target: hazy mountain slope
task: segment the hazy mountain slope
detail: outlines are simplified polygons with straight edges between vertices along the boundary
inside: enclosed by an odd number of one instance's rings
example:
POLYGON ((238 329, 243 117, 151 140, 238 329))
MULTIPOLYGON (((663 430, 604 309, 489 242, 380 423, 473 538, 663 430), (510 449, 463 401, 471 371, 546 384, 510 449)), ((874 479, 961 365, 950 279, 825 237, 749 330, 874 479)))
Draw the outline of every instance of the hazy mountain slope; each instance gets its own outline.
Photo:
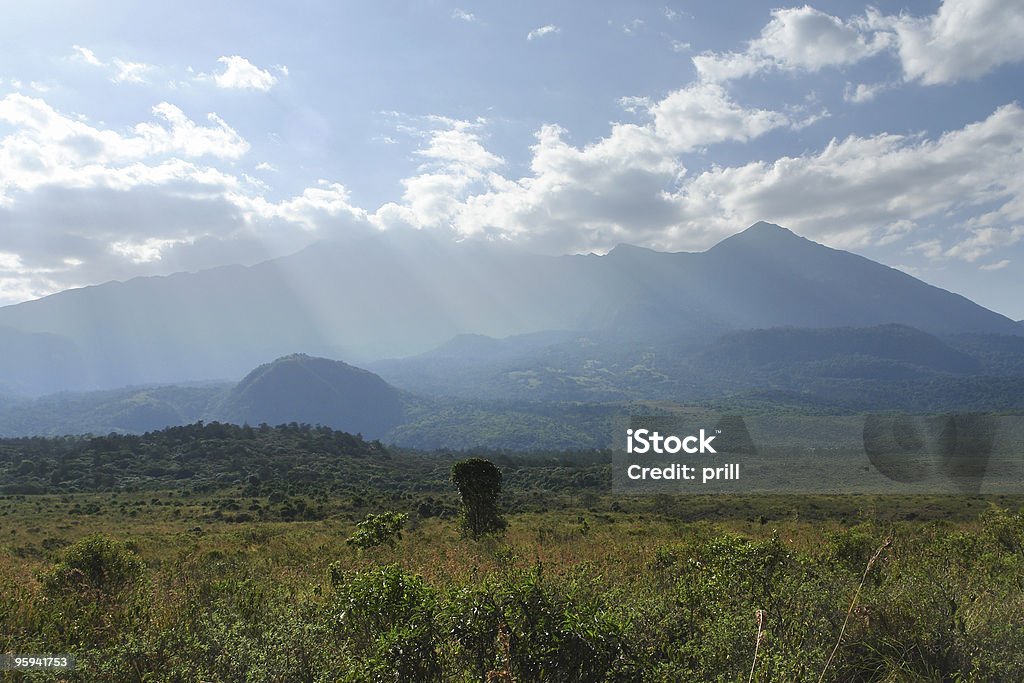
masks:
MULTIPOLYGON (((661 339, 712 338, 723 331, 787 325, 806 327, 859 326, 899 323, 936 333, 1021 333, 1020 325, 960 297, 863 258, 815 244, 777 226, 760 223, 702 253, 663 253, 622 245, 606 255, 544 257, 496 245, 442 242, 424 234, 383 235, 358 241, 317 245, 296 254, 250 267, 232 267, 90 287, 0 309, 0 326, 25 333, 58 335, 77 352, 80 372, 66 372, 63 388, 86 388, 238 377, 257 364, 296 351, 360 362, 424 352, 461 333, 500 337, 554 331, 615 333, 640 343, 661 339)), ((17 386, 28 394, 53 390, 53 375, 42 368, 63 351, 35 354, 0 334, 0 355, 23 372, 17 386)))
POLYGON ((89 366, 75 344, 67 338, 56 334, 27 332, 0 326, 0 394, 26 394, 55 392, 68 387, 80 386, 89 383, 89 366))
POLYGON ((932 333, 947 334, 966 332, 1017 334, 1021 330, 1012 320, 982 307, 964 297, 930 285, 898 270, 884 266, 860 256, 820 245, 772 224, 760 223, 723 241, 704 254, 705 265, 722 274, 709 298, 717 298, 719 307, 730 311, 731 326, 742 329, 788 325, 800 327, 864 327, 889 323, 898 323, 932 333))
POLYGON ((887 325, 870 328, 779 328, 728 333, 709 343, 657 341, 640 344, 612 333, 546 333, 503 339, 464 335, 432 352, 412 358, 374 364, 384 377, 335 361, 296 354, 259 367, 237 385, 139 387, 88 393, 64 393, 32 400, 0 398, 0 436, 79 433, 140 432, 199 420, 278 424, 291 422, 330 425, 402 445, 429 447, 557 448, 606 445, 614 415, 631 412, 630 402, 702 403, 738 410, 795 409, 814 412, 904 410, 924 412, 1008 410, 1024 409, 1024 338, 1001 335, 965 335, 941 338, 905 326, 887 325))
MULTIPOLYGON (((397 387, 423 395, 441 395, 481 400, 584 401, 651 400, 691 401, 773 387, 798 390, 806 384, 843 380, 880 382, 933 381, 944 377, 1024 376, 1024 338, 999 335, 970 335, 942 338, 903 325, 888 324, 867 328, 776 328, 730 332, 710 340, 656 338, 640 343, 622 335, 594 332, 576 334, 539 345, 536 335, 498 340, 458 339, 428 354, 374 363, 369 366, 397 387), (461 357, 454 352, 468 348, 461 357)), ((857 391, 850 385, 840 391, 857 391)))
MULTIPOLYGON (((777 328, 737 332, 724 335, 714 344, 694 358, 694 363, 708 368, 746 371, 750 368, 772 368, 856 358, 906 364, 933 371, 955 374, 969 374, 979 372, 980 362, 966 353, 955 349, 937 337, 903 325, 890 324, 869 328, 829 328, 819 329, 777 328)), ((1020 356, 1024 359, 1024 347, 1020 356)))
POLYGON ((76 434, 140 433, 169 426, 187 424, 207 417, 230 389, 232 385, 211 384, 192 386, 131 387, 122 389, 80 393, 61 393, 34 399, 12 400, 0 403, 0 436, 48 435, 53 436, 76 434))

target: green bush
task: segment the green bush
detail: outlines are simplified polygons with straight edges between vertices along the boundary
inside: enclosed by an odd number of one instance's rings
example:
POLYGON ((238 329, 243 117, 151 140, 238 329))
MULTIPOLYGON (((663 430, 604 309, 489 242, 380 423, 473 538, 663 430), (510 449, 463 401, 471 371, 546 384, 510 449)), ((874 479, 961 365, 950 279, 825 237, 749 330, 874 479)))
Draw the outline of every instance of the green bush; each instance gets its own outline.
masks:
POLYGON ((334 592, 330 613, 334 634, 355 656, 363 677, 377 681, 439 681, 442 673, 441 659, 438 651, 441 636, 437 619, 437 593, 420 578, 396 565, 365 571, 343 571, 336 565, 331 566, 331 582, 334 592))
POLYGON ((61 598, 72 594, 100 599, 114 597, 127 588, 135 584, 144 574, 145 566, 141 559, 124 544, 98 534, 84 538, 68 548, 61 561, 42 576, 42 584, 45 592, 52 597, 61 598))
POLYGON ((357 523, 357 530, 351 537, 346 540, 347 544, 362 550, 386 544, 391 548, 395 547, 397 541, 402 539, 402 531, 408 519, 409 514, 387 511, 376 515, 368 514, 364 521, 357 523))

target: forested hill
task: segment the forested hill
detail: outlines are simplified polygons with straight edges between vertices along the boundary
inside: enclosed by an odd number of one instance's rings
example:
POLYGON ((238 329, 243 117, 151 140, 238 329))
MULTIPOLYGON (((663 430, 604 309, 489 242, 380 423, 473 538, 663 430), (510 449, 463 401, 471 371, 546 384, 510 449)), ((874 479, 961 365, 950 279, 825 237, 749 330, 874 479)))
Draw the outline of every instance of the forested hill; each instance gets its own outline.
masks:
MULTIPOLYGON (((381 442, 325 427, 300 424, 245 426, 199 422, 136 435, 0 438, 0 495, 172 490, 187 494, 231 490, 237 496, 287 496, 347 498, 357 508, 364 499, 381 498, 395 501, 453 492, 448 481, 450 464, 467 453, 459 451, 426 452, 385 447, 381 442)), ((603 487, 610 484, 609 454, 604 450, 514 452, 476 449, 475 454, 482 454, 500 464, 512 465, 510 486, 523 491, 541 488, 603 487), (515 474, 526 467, 531 474, 515 474)))
POLYGON ((407 468, 410 475, 420 476, 427 464, 421 457, 405 456, 400 467, 381 443, 327 428, 296 424, 254 427, 200 422, 141 434, 50 438, 20 438, 0 440, 0 480, 4 493, 75 492, 147 488, 188 487, 198 491, 211 490, 238 483, 253 484, 275 481, 327 485, 337 481, 369 480, 384 471, 390 480, 400 476, 395 469, 407 468))

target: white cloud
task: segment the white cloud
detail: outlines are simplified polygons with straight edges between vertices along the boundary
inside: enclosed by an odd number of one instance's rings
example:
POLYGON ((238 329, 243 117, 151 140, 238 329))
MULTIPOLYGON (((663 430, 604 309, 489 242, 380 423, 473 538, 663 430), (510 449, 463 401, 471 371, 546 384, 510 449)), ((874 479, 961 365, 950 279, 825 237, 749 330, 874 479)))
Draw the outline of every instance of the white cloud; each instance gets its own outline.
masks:
POLYGON ((105 66, 105 64, 97 58, 94 52, 90 49, 77 45, 73 45, 74 53, 72 57, 87 64, 95 66, 105 66))
POLYGON ((686 170, 678 155, 720 142, 749 140, 790 122, 779 112, 745 108, 733 101, 722 87, 714 84, 694 84, 653 103, 643 98, 625 98, 623 104, 650 118, 646 125, 616 123, 607 137, 579 148, 566 142, 566 130, 556 125, 545 125, 537 132, 528 176, 512 180, 497 173, 502 161, 482 147, 476 128, 464 122, 430 138, 422 156, 447 159, 444 169, 428 168, 406 180, 404 201, 383 206, 372 218, 379 225, 403 224, 454 230, 459 234, 518 240, 550 252, 603 249, 621 241, 658 242, 662 230, 674 222, 680 211, 667 190, 677 187, 686 170), (439 144, 451 136, 451 143, 439 144))
POLYGON ((208 126, 201 126, 192 121, 177 107, 168 103, 162 103, 153 108, 154 114, 170 125, 145 123, 136 125, 135 132, 150 144, 149 154, 160 153, 180 153, 187 157, 211 156, 230 159, 241 157, 249 150, 249 144, 232 128, 215 113, 208 114, 207 118, 214 125, 208 126))
POLYGON ((1010 246, 1024 239, 1024 226, 1015 226, 1010 228, 989 227, 976 229, 971 232, 970 236, 954 245, 944 252, 943 256, 951 258, 959 258, 972 263, 999 248, 1010 246))
POLYGON ((987 264, 980 266, 980 269, 984 271, 994 271, 1003 269, 1008 266, 1012 262, 1008 259, 1004 259, 997 262, 987 264))
POLYGON ((154 180, 154 173, 175 173, 171 167, 163 165, 134 166, 136 162, 157 156, 180 155, 188 158, 209 157, 235 159, 248 152, 249 144, 216 114, 208 114, 211 125, 202 126, 189 119, 179 108, 166 102, 156 105, 153 110, 156 121, 139 123, 128 134, 96 128, 80 120, 60 114, 41 99, 18 94, 9 94, 0 101, 0 120, 12 125, 15 131, 0 140, 0 205, 10 200, 10 191, 25 190, 52 183, 80 186, 97 184, 114 185, 135 182, 144 177, 154 180))
POLYGON ((843 97, 844 101, 854 103, 863 103, 868 102, 876 98, 878 94, 891 87, 890 84, 884 83, 867 84, 861 83, 855 86, 851 83, 847 83, 844 89, 843 97))
POLYGON ((402 223, 419 228, 441 226, 451 221, 459 208, 460 202, 492 172, 503 164, 504 160, 485 149, 479 135, 483 123, 449 119, 444 117, 429 117, 435 128, 426 133, 426 145, 415 153, 424 160, 417 175, 402 180, 404 190, 401 204, 389 203, 379 209, 373 219, 382 227, 402 223))
POLYGON ((117 70, 117 72, 112 79, 116 82, 141 83, 145 82, 144 74, 152 69, 152 66, 144 63, 132 62, 128 62, 118 59, 114 59, 113 64, 117 70))
POLYGON ((877 246, 885 246, 901 240, 905 237, 918 229, 918 225, 915 221, 904 219, 897 219, 880 230, 880 236, 876 241, 877 246))
POLYGON ((78 45, 73 45, 73 53, 70 59, 104 69, 111 73, 111 81, 117 83, 145 83, 145 74, 155 69, 153 65, 140 62, 135 62, 114 58, 109 63, 101 61, 92 50, 78 45))
POLYGON ((937 239, 931 239, 916 243, 909 248, 908 251, 920 253, 930 260, 941 260, 944 256, 944 251, 941 240, 937 239))
POLYGON ((625 110, 635 114, 645 113, 649 111, 652 105, 652 101, 649 97, 643 96, 624 96, 619 99, 619 105, 625 110))
POLYGON ((527 35, 527 40, 531 41, 549 35, 557 34, 561 32, 561 28, 555 25, 549 24, 531 30, 527 35))
POLYGON ((672 40, 670 44, 672 51, 677 53, 686 52, 691 50, 691 45, 689 42, 685 42, 676 40, 672 40))
POLYGON ((23 267, 20 257, 16 254, 5 252, 0 252, 0 270, 14 270, 23 267))
MULTIPOLYGON (((822 238, 836 246, 862 246, 887 237, 878 226, 942 216, 953 210, 975 211, 993 203, 1002 208, 985 215, 990 225, 963 223, 962 230, 972 231, 1009 225, 1024 192, 1024 185, 1015 169, 1024 164, 1024 111, 1016 104, 1003 106, 984 120, 929 140, 919 136, 881 135, 834 140, 821 152, 795 157, 783 157, 771 163, 757 162, 737 167, 713 169, 691 179, 676 195, 687 221, 719 224, 722 229, 763 219, 794 227, 809 236, 822 238)), ((941 254, 966 258, 970 253, 967 247, 951 250, 926 242, 922 248, 929 255, 941 254)))
POLYGON ((923 17, 883 15, 873 8, 846 20, 807 6, 773 10, 771 19, 757 38, 749 42, 745 50, 738 52, 706 52, 692 59, 701 79, 717 82, 738 78, 773 69, 814 71, 856 63, 883 52, 894 52, 898 55, 905 79, 931 85, 977 78, 1001 65, 1024 61, 1024 5, 997 0, 944 0, 935 14, 923 17))
MULTIPOLYGON (((366 223, 366 212, 351 205, 349 192, 343 185, 320 179, 315 187, 305 188, 301 194, 280 202, 271 202, 261 196, 232 195, 231 198, 242 211, 247 221, 254 224, 279 221, 296 226, 309 235, 322 235, 324 226, 330 222, 323 219, 345 218, 353 224, 366 223)), ((287 238, 287 233, 283 237, 287 238)))
POLYGON ((637 18, 624 24, 622 28, 624 33, 631 36, 636 34, 645 24, 644 20, 637 18))
POLYGON ((1001 65, 1024 61, 1024 3, 1001 0, 944 0, 935 15, 919 18, 903 15, 889 19, 899 41, 899 55, 906 80, 917 80, 930 85, 977 78, 1001 65))
POLYGON ((478 22, 476 16, 472 13, 460 8, 456 8, 451 11, 451 17, 454 19, 470 23, 478 22))
POLYGON ((190 238, 174 239, 149 238, 140 242, 135 242, 128 240, 113 242, 110 247, 111 251, 115 254, 127 258, 131 263, 136 264, 150 263, 161 260, 162 253, 169 247, 192 242, 190 238))
MULTIPOLYGON (((439 156, 468 160, 465 166, 426 170, 406 180, 404 201, 383 206, 371 219, 379 225, 406 224, 517 242, 552 253, 602 251, 624 241, 669 250, 706 248, 739 228, 759 220, 771 220, 838 248, 889 246, 916 236, 908 248, 935 259, 956 258, 971 262, 1024 238, 1024 209, 1024 180, 1017 170, 1024 165, 1024 109, 1015 104, 1003 106, 983 120, 936 137, 883 134, 834 140, 818 151, 689 174, 681 159, 715 142, 750 140, 775 128, 800 126, 782 113, 741 107, 718 86, 704 83, 687 87, 647 106, 648 124, 615 124, 607 137, 581 147, 567 143, 567 131, 556 125, 542 126, 531 149, 530 173, 517 179, 500 175, 500 163, 482 148, 476 131, 450 131, 467 145, 466 151, 439 156), (947 218, 953 212, 971 217, 956 224, 947 218), (934 224, 946 225, 942 233, 932 232, 934 224)), ((432 156, 437 146, 432 138, 423 154, 432 156)))
POLYGON ((698 83, 673 92, 650 108, 656 134, 667 143, 672 154, 689 151, 701 146, 727 141, 747 141, 790 123, 786 115, 774 111, 744 108, 733 101, 720 85, 708 83, 698 83))
POLYGON ((243 57, 235 55, 236 56, 222 56, 217 61, 225 65, 224 72, 214 75, 214 81, 218 87, 228 89, 251 89, 266 92, 272 89, 279 79, 268 71, 259 68, 243 57))
POLYGON ((871 11, 862 17, 844 20, 805 5, 804 7, 772 10, 772 18, 762 30, 760 36, 749 43, 746 51, 724 53, 706 52, 693 58, 694 64, 702 80, 717 82, 742 77, 768 69, 817 71, 823 68, 854 63, 887 49, 891 42, 891 33, 871 29, 876 24, 876 15, 871 11))

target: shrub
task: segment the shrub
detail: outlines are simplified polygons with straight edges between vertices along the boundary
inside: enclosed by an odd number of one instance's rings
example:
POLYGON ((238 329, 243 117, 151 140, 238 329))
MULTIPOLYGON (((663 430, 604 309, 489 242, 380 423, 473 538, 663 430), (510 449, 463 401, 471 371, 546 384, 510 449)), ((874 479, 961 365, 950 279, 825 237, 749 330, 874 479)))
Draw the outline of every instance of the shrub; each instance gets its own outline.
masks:
POLYGON ((421 578, 396 565, 365 571, 344 571, 335 563, 330 569, 332 585, 335 591, 332 610, 332 624, 337 636, 349 646, 364 669, 361 673, 371 680, 428 681, 440 680, 442 671, 438 649, 440 637, 437 621, 437 600, 434 590, 421 578))
POLYGON ((393 549, 397 540, 402 540, 402 531, 408 519, 409 514, 387 511, 380 514, 368 514, 364 521, 357 523, 357 530, 351 537, 346 540, 347 544, 362 550, 386 544, 393 549))
POLYGON ((99 599, 113 597, 134 584, 143 576, 145 567, 141 559, 124 544, 98 534, 83 539, 68 548, 62 560, 42 576, 42 582, 45 592, 53 596, 65 596, 69 594, 88 595, 99 599))

